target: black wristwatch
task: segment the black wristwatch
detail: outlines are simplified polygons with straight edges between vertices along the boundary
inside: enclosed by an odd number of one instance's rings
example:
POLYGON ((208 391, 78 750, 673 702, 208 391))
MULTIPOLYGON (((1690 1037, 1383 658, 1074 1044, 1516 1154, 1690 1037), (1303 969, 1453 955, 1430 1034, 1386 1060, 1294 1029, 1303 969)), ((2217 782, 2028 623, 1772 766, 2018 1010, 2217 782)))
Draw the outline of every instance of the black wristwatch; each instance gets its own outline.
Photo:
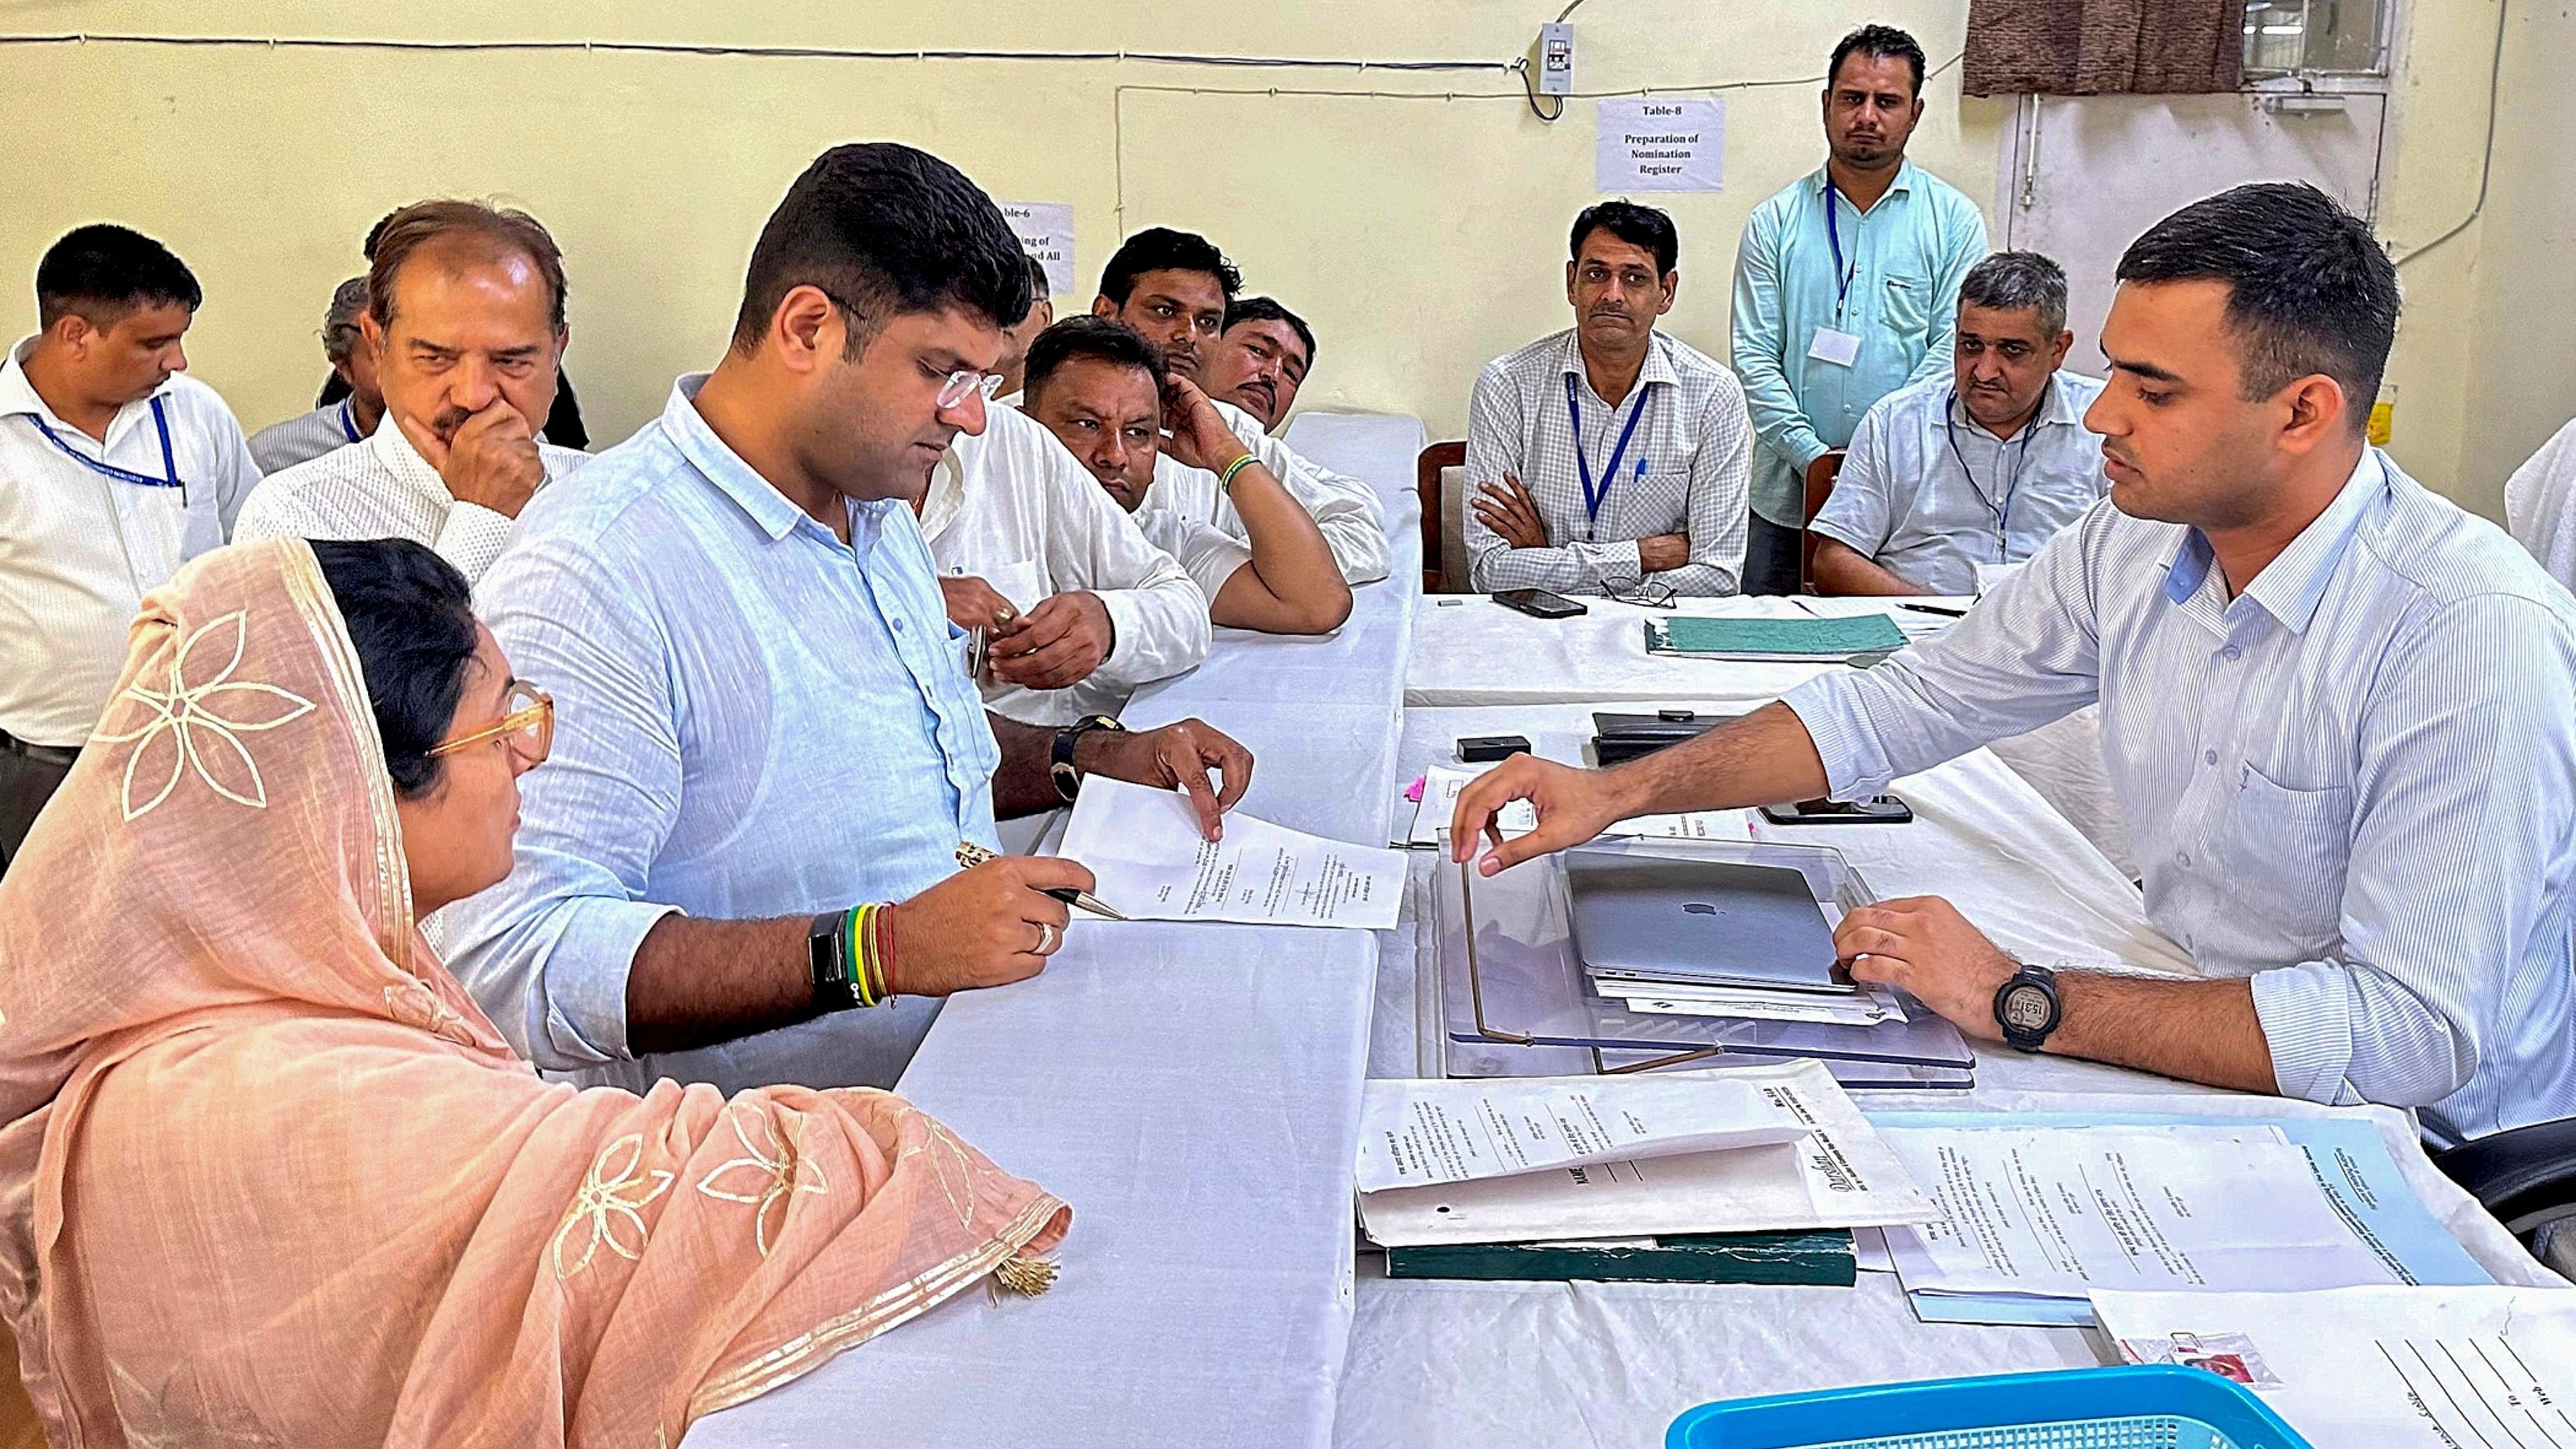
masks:
POLYGON ((1049 772, 1053 785, 1063 801, 1070 804, 1077 799, 1082 775, 1074 764, 1075 750, 1082 736, 1095 730, 1125 733, 1127 729, 1113 717, 1094 713, 1084 717, 1056 734, 1052 743, 1049 772))
POLYGON ((2023 1052, 2037 1052, 2062 1022, 2062 1002, 2053 970, 2038 965, 2022 964, 2016 974, 1999 988, 1994 999, 1993 1011, 2007 1044, 2023 1052))
POLYGON ((864 1005, 855 974, 856 953, 846 931, 851 917, 848 911, 834 911, 815 915, 809 931, 809 954, 813 1008, 824 1014, 855 1009, 864 1005))

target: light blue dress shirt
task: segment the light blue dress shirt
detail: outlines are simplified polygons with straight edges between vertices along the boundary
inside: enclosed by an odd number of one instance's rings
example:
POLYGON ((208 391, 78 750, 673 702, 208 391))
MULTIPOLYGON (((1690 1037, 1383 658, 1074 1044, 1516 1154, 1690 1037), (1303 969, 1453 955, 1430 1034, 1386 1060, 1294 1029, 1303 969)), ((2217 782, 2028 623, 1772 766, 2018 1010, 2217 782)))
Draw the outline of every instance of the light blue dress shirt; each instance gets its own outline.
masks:
POLYGON ((1954 373, 1945 373, 1893 392, 1873 406, 1854 435, 1833 491, 1808 528, 1833 538, 1928 594, 1966 595, 1976 592, 1976 565, 2021 562, 2092 507, 2106 489, 2099 438, 2084 428, 2082 418, 2105 384, 2082 374, 2060 371, 2052 377, 2035 415, 2010 439, 1998 439, 1974 420, 1958 400, 1954 373))
POLYGON ((762 1083, 891 1085, 937 1012, 936 1001, 908 997, 890 1008, 844 1012, 706 1049, 633 1060, 627 1047, 626 986, 637 943, 670 909, 712 919, 759 919, 907 898, 953 873, 960 839, 995 846, 990 780, 1000 755, 943 606, 932 561, 909 508, 899 501, 850 504, 853 540, 846 546, 758 475, 705 425, 691 401, 703 377, 682 377, 660 419, 531 501, 513 542, 478 586, 478 605, 520 677, 553 692, 559 717, 550 761, 522 777, 523 817, 510 879, 444 913, 443 933, 457 974, 516 1048, 544 1068, 639 1088, 664 1075, 736 1089, 762 1083))
POLYGON ((1739 244, 1731 318, 1733 368, 1744 386, 1757 438, 1750 494, 1753 511, 1775 524, 1796 529, 1804 523, 1804 470, 1817 456, 1847 443, 1871 404, 1904 384, 1951 371, 1958 291, 1968 270, 1988 252, 1983 215, 1963 193, 1909 162, 1865 215, 1828 185, 1822 168, 1765 200, 1750 216, 1739 244), (1846 366, 1809 355, 1822 327, 1837 327, 1860 337, 1856 360, 1846 366), (1830 193, 1850 284, 1840 289, 1824 208, 1830 193))
POLYGON ((2107 778, 2132 829, 2150 917, 2213 977, 2248 977, 2281 1094, 2317 1101, 2417 1107, 2429 1135, 2446 1143, 2576 1113, 2576 975, 2571 974, 2570 878, 2576 878, 2576 602, 2503 532, 2422 489, 2373 449, 2324 513, 2232 600, 2198 531, 2126 517, 2106 498, 1948 632, 1863 673, 1817 680, 1789 695, 1843 799, 2099 700, 2107 778))

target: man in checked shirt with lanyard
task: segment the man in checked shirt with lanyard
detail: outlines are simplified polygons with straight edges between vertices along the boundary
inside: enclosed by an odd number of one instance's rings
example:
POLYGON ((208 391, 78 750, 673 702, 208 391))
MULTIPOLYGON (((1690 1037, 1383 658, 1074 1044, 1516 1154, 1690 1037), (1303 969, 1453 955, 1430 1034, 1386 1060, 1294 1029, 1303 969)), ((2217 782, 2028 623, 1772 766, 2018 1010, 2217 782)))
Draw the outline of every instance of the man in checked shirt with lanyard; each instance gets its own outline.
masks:
MULTIPOLYGON (((36 271, 40 333, 19 343, 0 366, 0 870, 4 867, 94 727, 125 660, 127 631, 145 593, 168 579, 184 561, 224 544, 240 502, 260 476, 236 419, 214 390, 186 376, 181 340, 203 295, 189 268, 159 243, 123 227, 100 224, 75 228, 49 249, 36 271)), ((223 663, 215 658, 190 683, 209 683, 223 663)))
POLYGON ((1752 435, 1743 389, 1724 366, 1655 329, 1678 292, 1678 235, 1664 212, 1614 200, 1583 211, 1572 228, 1565 288, 1578 324, 1488 363, 1477 381, 1470 408, 1465 476, 1477 489, 1465 524, 1471 582, 1477 590, 1537 588, 1564 594, 1724 595, 1739 592, 1752 435))

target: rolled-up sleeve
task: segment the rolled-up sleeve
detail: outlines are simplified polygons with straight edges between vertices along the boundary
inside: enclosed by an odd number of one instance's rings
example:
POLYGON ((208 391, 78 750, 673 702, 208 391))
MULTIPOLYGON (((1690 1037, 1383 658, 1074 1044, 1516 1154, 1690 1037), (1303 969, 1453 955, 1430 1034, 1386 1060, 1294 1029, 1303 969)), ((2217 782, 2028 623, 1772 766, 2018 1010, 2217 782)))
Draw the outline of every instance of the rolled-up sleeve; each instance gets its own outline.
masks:
POLYGON ((1818 748, 1835 799, 1855 799, 1883 790, 1892 780, 2061 718, 2099 697, 2099 636, 2090 576, 2095 543, 2106 522, 2107 500, 2087 519, 2059 534, 2017 574, 1944 634, 1900 651, 1871 669, 1820 676, 1784 697, 1818 748))
POLYGON ((1094 593, 1106 605, 1115 632, 1112 651, 1090 678, 1099 683, 1129 689, 1186 671, 1205 659, 1212 639, 1208 599, 1177 561, 1147 540, 1135 522, 1052 436, 1046 439, 1054 456, 1046 460, 1052 564, 1078 567, 1081 578, 1056 580, 1094 593))
MULTIPOLYGON (((2563 820, 2576 808, 2576 649, 2564 620, 2533 600, 2497 593, 2451 603, 2404 630, 2380 663, 2362 724, 2340 924, 2345 956, 2264 970, 2253 977, 2254 1001, 2282 1094, 2320 1102, 2429 1107, 2464 1088, 2505 1035, 2555 1015, 2553 1004, 2528 997, 2542 973, 2511 970, 2567 925, 2552 915, 2551 882, 2565 877, 2563 820)), ((2468 1135, 2509 1123, 2452 1123, 2468 1135)))
POLYGON ((1258 420, 1229 404, 1217 402, 1218 411, 1231 430, 1314 519, 1347 583, 1357 585, 1385 579, 1392 571, 1391 549, 1385 530, 1383 501, 1371 484, 1305 459, 1263 429, 1258 420))
POLYGON ((677 712, 665 663, 670 650, 645 609, 578 552, 553 542, 503 555, 477 590, 481 610, 517 674, 551 691, 559 721, 548 762, 520 778, 522 816, 512 873, 502 884, 450 907, 442 918, 453 970, 514 1047, 543 1069, 572 1070, 628 1058, 626 996, 634 955, 644 936, 672 907, 643 900, 647 876, 677 817, 682 777, 677 712))

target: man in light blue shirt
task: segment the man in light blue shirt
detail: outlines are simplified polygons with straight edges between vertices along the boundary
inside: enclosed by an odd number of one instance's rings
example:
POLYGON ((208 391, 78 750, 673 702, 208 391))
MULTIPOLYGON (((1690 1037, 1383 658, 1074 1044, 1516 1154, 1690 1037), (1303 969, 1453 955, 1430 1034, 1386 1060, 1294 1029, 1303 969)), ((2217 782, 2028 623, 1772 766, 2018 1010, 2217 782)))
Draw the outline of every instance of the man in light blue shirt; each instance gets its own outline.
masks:
POLYGON ((1875 403, 1855 433, 1833 491, 1808 528, 1815 537, 1814 578, 1819 593, 1843 595, 1971 594, 1978 591, 1978 567, 2019 563, 2091 508, 2105 490, 2100 443, 2081 420, 2104 384, 2061 368, 2073 336, 2065 327, 2067 284, 2062 268, 2037 252, 2002 252, 1973 267, 1960 290, 1953 373, 1912 384, 1875 403))
POLYGON ((1924 52, 1906 32, 1872 24, 1850 33, 1836 46, 1822 100, 1828 163, 1760 204, 1749 219, 1739 246, 1731 321, 1733 366, 1745 389, 1756 436, 1744 591, 1776 594, 1796 591, 1805 505, 1804 471, 1816 458, 1847 443, 1870 405, 1898 387, 1947 373, 1957 293, 1967 271, 1988 250, 1985 220, 1967 196, 1904 159, 1905 146, 1923 111, 1924 52))
POLYGON ((1463 794, 1452 826, 1466 843, 1513 797, 1538 801, 1541 828, 1492 851, 1485 870, 1581 840, 1631 814, 1870 794, 1893 779, 2100 701, 2105 770, 2134 831, 2149 917, 2195 956, 2199 980, 2019 966, 1940 898, 1889 901, 1848 913, 1836 939, 1856 978, 1897 984, 1972 1035, 2240 1090, 2417 1108, 2426 1134, 2445 1144, 2576 1113, 2576 974, 2571 974, 2571 879, 2576 879, 2576 603, 2502 532, 2420 487, 2364 441, 2364 426, 2398 321, 2397 276, 2369 229, 2310 186, 2238 187, 2166 218, 2129 248, 2103 337, 2114 376, 2086 420, 2102 437, 2111 494, 1954 629, 1867 672, 1817 680, 1735 725, 1610 772, 1510 761, 1463 794))
POLYGON ((985 715, 910 507, 954 436, 979 429, 1005 327, 1030 305, 1018 244, 993 202, 950 166, 910 148, 880 143, 829 150, 792 187, 755 246, 732 348, 712 374, 681 378, 660 420, 532 501, 514 541, 479 584, 478 603, 520 675, 554 692, 559 724, 548 766, 522 781, 524 819, 509 880, 444 912, 439 932, 457 973, 512 1043, 541 1067, 642 1089, 663 1075, 718 1084, 891 1085, 948 993, 1031 976, 1063 939, 1068 908, 1042 891, 1092 885, 1073 861, 1011 857, 960 872, 958 844, 995 845, 994 818, 1061 804, 1085 772, 1191 790, 1209 833, 1249 780, 1249 754, 1196 720, 1139 735, 1087 723, 1056 732, 985 715), (844 969, 860 949, 879 961, 892 1005, 872 1005, 844 969), (847 908, 894 902, 854 935, 847 908))

